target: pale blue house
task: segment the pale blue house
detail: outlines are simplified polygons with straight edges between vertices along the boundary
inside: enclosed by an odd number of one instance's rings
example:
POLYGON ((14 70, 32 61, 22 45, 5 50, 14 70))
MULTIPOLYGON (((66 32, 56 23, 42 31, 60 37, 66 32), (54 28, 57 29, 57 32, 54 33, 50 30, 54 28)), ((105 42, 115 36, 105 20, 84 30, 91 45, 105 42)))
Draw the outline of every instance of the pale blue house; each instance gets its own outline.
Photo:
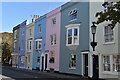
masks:
POLYGON ((34 45, 33 56, 32 60, 33 58, 32 63, 32 69, 36 69, 40 70, 41 69, 41 65, 39 64, 41 64, 40 60, 41 56, 45 51, 45 44, 46 30, 46 15, 44 15, 39 18, 35 20, 34 34, 34 45))

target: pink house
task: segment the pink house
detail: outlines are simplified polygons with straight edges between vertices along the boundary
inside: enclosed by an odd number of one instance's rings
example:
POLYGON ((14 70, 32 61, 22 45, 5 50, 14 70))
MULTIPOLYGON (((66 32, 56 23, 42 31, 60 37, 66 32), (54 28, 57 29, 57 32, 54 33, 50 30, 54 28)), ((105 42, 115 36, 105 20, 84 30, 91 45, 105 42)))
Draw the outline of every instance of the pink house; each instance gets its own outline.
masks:
POLYGON ((60 53, 60 22, 61 12, 60 14, 61 7, 58 8, 48 13, 47 14, 46 30, 46 47, 47 61, 47 70, 50 70, 59 71, 59 61, 60 57, 59 59, 60 53))

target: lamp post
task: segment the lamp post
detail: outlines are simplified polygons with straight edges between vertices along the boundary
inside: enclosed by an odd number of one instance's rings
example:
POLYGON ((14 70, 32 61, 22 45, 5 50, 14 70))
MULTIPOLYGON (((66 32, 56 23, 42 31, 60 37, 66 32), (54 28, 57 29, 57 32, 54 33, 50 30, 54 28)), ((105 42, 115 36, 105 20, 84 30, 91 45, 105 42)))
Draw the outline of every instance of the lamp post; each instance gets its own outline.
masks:
MULTIPOLYGON (((93 55, 95 54, 92 55, 93 59, 93 77, 91 78, 98 78, 99 76, 99 64, 97 63, 99 63, 98 59, 98 55, 93 55)), ((91 45, 93 49, 94 52, 95 50, 96 45, 97 47, 97 42, 95 42, 96 27, 94 23, 93 24, 91 27, 91 31, 93 35, 93 42, 92 40, 91 45)))
POLYGON ((95 50, 96 45, 97 47, 97 42, 95 42, 95 40, 96 28, 95 24, 93 22, 93 25, 91 27, 91 31, 93 35, 93 42, 91 42, 91 45, 93 49, 94 52, 95 50))

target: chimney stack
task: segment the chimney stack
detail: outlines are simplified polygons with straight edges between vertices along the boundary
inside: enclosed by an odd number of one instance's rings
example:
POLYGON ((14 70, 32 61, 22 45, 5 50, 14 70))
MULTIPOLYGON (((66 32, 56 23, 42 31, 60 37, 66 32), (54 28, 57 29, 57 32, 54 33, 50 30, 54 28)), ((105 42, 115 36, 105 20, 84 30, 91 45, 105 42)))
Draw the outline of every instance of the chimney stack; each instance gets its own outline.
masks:
POLYGON ((33 22, 41 16, 38 15, 34 15, 34 18, 33 16, 32 22, 33 22))

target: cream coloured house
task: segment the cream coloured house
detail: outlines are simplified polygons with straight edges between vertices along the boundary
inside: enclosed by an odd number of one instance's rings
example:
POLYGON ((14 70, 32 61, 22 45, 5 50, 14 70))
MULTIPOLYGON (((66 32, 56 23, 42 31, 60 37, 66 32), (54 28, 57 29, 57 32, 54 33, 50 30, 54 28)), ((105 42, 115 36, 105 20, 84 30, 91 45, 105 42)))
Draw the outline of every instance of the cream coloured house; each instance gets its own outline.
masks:
POLYGON ((25 59, 26 57, 25 61, 26 65, 24 66, 28 69, 32 69, 32 63, 33 51, 34 47, 33 49, 34 36, 34 22, 31 23, 26 26, 26 50, 25 59))

